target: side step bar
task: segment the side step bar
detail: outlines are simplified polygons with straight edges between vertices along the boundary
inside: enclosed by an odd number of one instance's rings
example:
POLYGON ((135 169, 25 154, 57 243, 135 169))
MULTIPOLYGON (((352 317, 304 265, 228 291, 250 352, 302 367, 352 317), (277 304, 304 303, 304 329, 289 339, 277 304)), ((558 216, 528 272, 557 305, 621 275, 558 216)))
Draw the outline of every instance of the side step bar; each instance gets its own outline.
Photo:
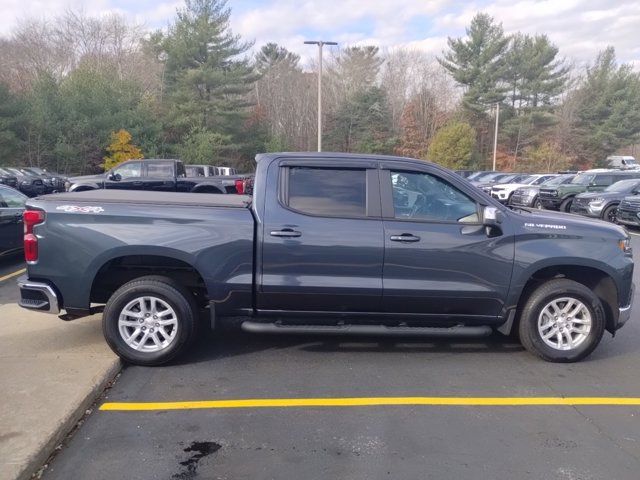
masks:
POLYGON ((488 326, 467 326, 459 325, 451 327, 408 327, 404 326, 392 327, 380 325, 288 325, 277 323, 264 323, 249 321, 244 321, 241 325, 242 330, 253 333, 270 334, 305 334, 338 335, 407 336, 446 337, 481 337, 490 335, 494 330, 488 326))

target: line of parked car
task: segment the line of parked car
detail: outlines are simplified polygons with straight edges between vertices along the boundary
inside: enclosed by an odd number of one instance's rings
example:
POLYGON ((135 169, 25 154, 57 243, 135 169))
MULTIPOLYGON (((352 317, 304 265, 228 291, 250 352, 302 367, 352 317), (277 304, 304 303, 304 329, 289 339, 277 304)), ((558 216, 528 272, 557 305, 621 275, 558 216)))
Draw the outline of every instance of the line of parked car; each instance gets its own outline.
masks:
POLYGON ((515 206, 561 211, 633 226, 640 226, 640 170, 636 169, 617 170, 613 169, 595 169, 582 172, 563 172, 552 174, 525 174, 488 171, 474 172, 458 172, 478 187, 502 203, 515 206))

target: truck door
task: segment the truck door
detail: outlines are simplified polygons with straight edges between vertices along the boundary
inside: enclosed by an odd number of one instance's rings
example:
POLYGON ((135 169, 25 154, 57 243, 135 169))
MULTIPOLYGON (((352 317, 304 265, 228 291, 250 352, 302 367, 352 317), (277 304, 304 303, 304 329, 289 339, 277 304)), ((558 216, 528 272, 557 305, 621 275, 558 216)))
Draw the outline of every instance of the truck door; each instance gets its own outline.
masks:
POLYGON ((383 307, 386 312, 404 314, 422 314, 435 321, 494 318, 499 314, 507 296, 513 264, 514 250, 513 236, 507 230, 490 237, 480 222, 480 206, 474 197, 472 187, 456 184, 455 180, 444 178, 441 171, 426 166, 422 169, 408 169, 402 164, 391 164, 380 171, 381 192, 385 242, 385 257, 383 273, 383 307))
POLYGON ((153 191, 176 191, 176 174, 175 169, 176 165, 174 162, 166 161, 148 161, 144 162, 143 171, 144 175, 142 179, 143 185, 142 189, 153 191))
POLYGON ((384 246, 380 206, 377 166, 375 162, 350 160, 327 162, 297 162, 291 159, 273 161, 267 172, 264 220, 261 225, 262 244, 258 254, 258 280, 257 307, 263 311, 349 312, 381 312, 383 250, 384 246))
POLYGON ((112 169, 107 175, 104 182, 105 189, 115 189, 138 190, 142 189, 143 185, 142 176, 142 163, 138 161, 130 161, 132 162, 127 162, 112 169))

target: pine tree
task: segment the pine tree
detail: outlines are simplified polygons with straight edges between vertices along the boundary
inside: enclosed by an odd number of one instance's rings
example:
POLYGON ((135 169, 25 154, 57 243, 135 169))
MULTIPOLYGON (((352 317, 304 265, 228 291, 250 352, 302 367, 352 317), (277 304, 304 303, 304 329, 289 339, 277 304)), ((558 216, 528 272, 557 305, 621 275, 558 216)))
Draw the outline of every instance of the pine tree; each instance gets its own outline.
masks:
POLYGON ((242 134, 242 128, 248 112, 247 95, 257 77, 247 59, 239 59, 239 55, 245 53, 252 45, 241 42, 239 36, 233 35, 229 28, 230 11, 225 0, 185 0, 185 7, 178 10, 176 22, 170 26, 167 35, 158 32, 152 37, 153 49, 159 57, 165 59, 165 79, 170 105, 169 112, 171 131, 169 136, 176 141, 196 127, 231 136, 238 142, 242 134))
POLYGON ((262 46, 256 55, 255 62, 256 70, 262 74, 276 67, 278 67, 285 71, 295 69, 297 69, 300 58, 298 55, 275 43, 271 42, 262 46))
POLYGON ((452 76, 456 82, 465 87, 465 91, 463 95, 463 107, 474 115, 483 115, 489 106, 503 100, 505 96, 504 87, 500 84, 505 72, 505 54, 510 40, 504 34, 501 24, 496 24, 491 16, 479 12, 472 20, 470 26, 466 30, 467 38, 448 38, 449 51, 437 60, 452 76))

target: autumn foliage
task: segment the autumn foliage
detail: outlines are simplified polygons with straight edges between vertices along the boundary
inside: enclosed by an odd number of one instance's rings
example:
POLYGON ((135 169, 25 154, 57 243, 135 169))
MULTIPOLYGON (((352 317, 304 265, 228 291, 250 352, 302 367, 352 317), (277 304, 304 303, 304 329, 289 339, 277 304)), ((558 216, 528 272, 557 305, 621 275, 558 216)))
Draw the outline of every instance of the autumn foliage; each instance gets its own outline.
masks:
POLYGON ((120 129, 119 131, 111 133, 111 144, 105 149, 109 154, 103 158, 104 162, 103 166, 106 172, 107 171, 127 160, 144 158, 144 157, 140 149, 131 143, 132 137, 130 133, 124 129, 120 129))

